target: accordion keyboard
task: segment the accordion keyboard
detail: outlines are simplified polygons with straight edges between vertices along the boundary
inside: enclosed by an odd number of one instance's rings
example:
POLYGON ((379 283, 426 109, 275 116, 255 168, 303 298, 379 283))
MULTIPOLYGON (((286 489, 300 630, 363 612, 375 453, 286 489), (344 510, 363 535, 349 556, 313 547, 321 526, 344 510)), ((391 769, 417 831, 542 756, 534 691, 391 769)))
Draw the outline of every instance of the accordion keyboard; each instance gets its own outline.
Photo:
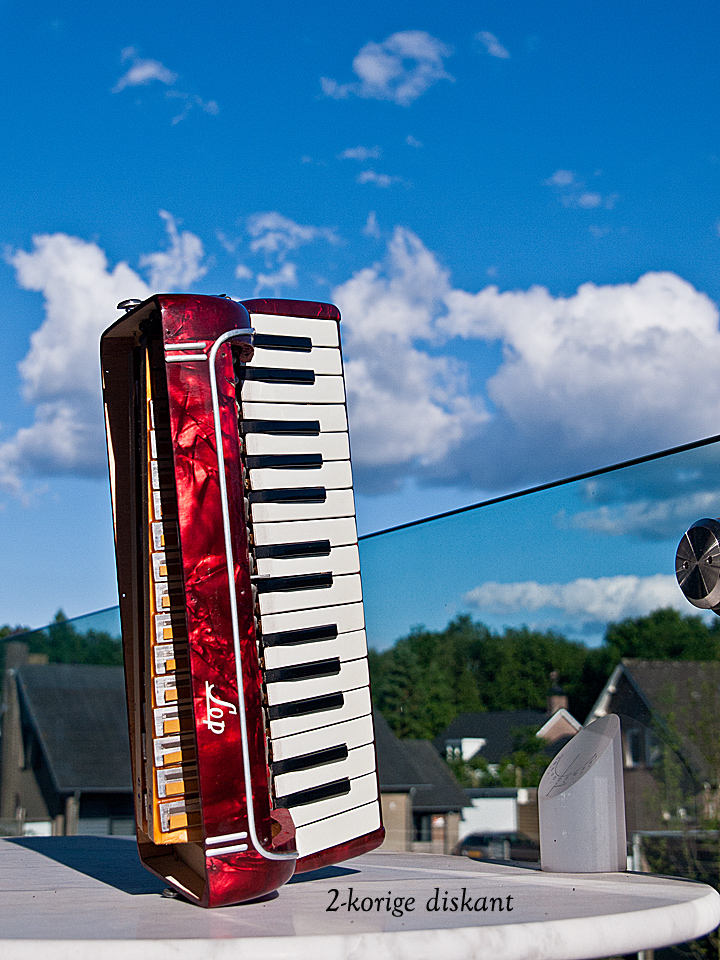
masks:
POLYGON ((258 638, 264 671, 267 723, 275 805, 290 810, 297 830, 296 843, 301 858, 380 828, 380 819, 358 550, 338 321, 251 313, 255 351, 252 362, 237 365, 239 418, 246 482, 246 503, 258 638))

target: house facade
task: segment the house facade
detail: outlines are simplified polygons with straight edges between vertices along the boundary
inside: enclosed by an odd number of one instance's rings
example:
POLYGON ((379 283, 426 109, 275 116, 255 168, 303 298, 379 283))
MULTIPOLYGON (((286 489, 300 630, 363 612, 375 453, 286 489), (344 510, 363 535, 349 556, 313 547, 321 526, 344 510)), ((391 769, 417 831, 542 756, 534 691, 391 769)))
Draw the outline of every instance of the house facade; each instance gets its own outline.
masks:
POLYGON ((627 828, 629 833, 682 826, 691 827, 718 816, 718 785, 720 781, 720 662, 656 661, 625 659, 614 670, 585 723, 614 712, 621 719, 627 828))

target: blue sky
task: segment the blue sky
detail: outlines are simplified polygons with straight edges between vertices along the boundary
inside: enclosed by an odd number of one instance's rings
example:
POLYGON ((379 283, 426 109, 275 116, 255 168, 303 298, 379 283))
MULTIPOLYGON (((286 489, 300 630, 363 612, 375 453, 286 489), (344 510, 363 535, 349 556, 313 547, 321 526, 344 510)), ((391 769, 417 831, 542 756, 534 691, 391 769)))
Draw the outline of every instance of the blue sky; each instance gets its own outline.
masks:
MULTIPOLYGON (((0 313, 5 348, 0 359, 0 622, 42 624, 62 605, 71 616, 114 604, 116 598, 98 383, 97 340, 120 299, 173 288, 248 297, 257 293, 333 300, 341 306, 360 529, 366 532, 720 432, 720 277, 718 6, 599 3, 362 4, 345 19, 336 4, 113 4, 77 2, 0 3, 3 37, 1 126, 0 313)), ((624 575, 639 559, 637 526, 600 534, 624 575)), ((647 510, 679 496, 676 477, 661 476, 641 494, 647 510)), ((691 505, 713 505, 717 484, 710 469, 686 489, 691 505)), ((618 511, 637 509, 638 491, 606 491, 618 511)), ((666 574, 660 555, 636 575, 666 574)), ((533 579, 555 583, 549 559, 533 579)), ((525 583, 526 574, 505 569, 503 583, 525 583)), ((513 616, 537 617, 517 600, 513 616)))

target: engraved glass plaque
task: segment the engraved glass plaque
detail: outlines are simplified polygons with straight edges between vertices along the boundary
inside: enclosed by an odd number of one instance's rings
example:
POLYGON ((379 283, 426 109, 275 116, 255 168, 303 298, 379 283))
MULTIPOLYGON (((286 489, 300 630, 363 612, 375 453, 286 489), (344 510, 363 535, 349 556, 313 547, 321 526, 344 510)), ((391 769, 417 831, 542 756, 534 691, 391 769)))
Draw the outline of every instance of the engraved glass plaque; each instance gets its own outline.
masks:
POLYGON ((580 731, 557 755, 544 774, 538 792, 542 870, 555 872, 587 873, 625 871, 627 863, 620 718, 612 714, 596 720, 580 731))

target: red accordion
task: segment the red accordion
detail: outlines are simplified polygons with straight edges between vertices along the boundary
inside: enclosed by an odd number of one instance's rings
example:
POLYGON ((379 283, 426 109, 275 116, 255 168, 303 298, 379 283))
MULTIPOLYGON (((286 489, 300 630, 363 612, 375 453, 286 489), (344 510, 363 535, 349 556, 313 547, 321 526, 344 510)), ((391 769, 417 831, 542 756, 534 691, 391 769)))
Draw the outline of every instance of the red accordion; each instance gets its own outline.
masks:
POLYGON ((164 294, 135 305, 102 335, 101 353, 127 692, 138 845, 143 864, 193 901, 209 907, 252 899, 281 887, 294 873, 341 861, 377 847, 383 840, 377 776, 337 308, 327 304, 276 300, 235 301, 221 297, 164 294))

